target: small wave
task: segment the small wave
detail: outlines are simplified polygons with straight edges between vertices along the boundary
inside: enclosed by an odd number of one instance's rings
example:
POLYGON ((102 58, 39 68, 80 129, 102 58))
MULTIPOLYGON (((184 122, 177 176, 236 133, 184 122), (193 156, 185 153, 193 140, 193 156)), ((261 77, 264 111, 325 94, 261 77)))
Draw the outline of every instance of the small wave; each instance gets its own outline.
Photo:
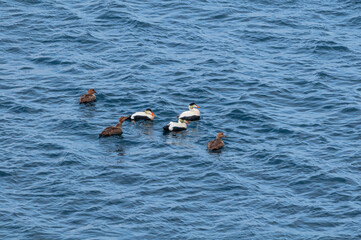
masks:
POLYGON ((21 54, 25 53, 24 52, 21 48, 17 47, 9 47, 11 48, 7 48, 6 51, 10 53, 21 54))
POLYGON ((303 189, 307 191, 313 191, 314 189, 315 188, 311 186, 318 186, 316 187, 324 186, 327 188, 323 190, 325 190, 329 188, 333 188, 340 187, 344 184, 348 184, 353 185, 356 183, 350 179, 344 177, 334 176, 330 174, 319 174, 317 175, 311 176, 306 178, 306 179, 296 181, 292 183, 289 184, 294 187, 298 186, 302 186, 303 189))
POLYGON ((136 19, 130 19, 127 21, 129 25, 134 27, 135 28, 149 28, 153 27, 153 24, 152 24, 148 22, 141 21, 136 19))
POLYGON ((109 10, 107 10, 96 17, 96 19, 107 20, 112 20, 112 21, 116 20, 127 21, 129 17, 128 18, 129 14, 124 12, 120 12, 109 10))
POLYGON ((353 113, 358 112, 361 110, 359 108, 355 107, 347 107, 345 108, 344 108, 340 111, 343 113, 353 113))
POLYGON ((320 78, 323 79, 330 79, 334 78, 332 75, 324 71, 319 71, 315 74, 320 78))
POLYGON ((356 16, 358 17, 353 17, 351 18, 347 21, 348 25, 354 26, 361 27, 361 16, 356 16))
POLYGON ((9 110, 14 113, 21 114, 38 114, 46 111, 44 109, 36 108, 25 106, 14 106, 16 107, 11 107, 9 110))
POLYGON ((132 174, 130 175, 126 175, 113 177, 111 180, 113 182, 117 184, 124 185, 133 185, 140 182, 141 181, 145 179, 140 175, 132 174))
POLYGON ((0 177, 4 177, 13 176, 11 174, 5 171, 1 171, 0 169, 0 177))
POLYGON ((37 145, 39 148, 44 149, 47 151, 62 150, 66 149, 62 146, 62 145, 54 143, 41 143, 37 145))
POLYGON ((234 109, 236 110, 233 110, 228 114, 226 116, 231 118, 233 119, 247 121, 255 121, 256 119, 251 113, 244 111, 243 111, 239 109, 234 109))
POLYGON ((17 2, 31 5, 41 4, 43 1, 41 0, 16 0, 17 2))
POLYGON ((59 165, 60 166, 68 166, 79 165, 80 163, 79 161, 73 160, 64 160, 60 162, 59 165))
POLYGON ((315 44, 313 51, 315 53, 323 53, 338 52, 351 52, 349 48, 333 41, 316 41, 315 44))
POLYGON ((69 65, 76 64, 76 62, 69 61, 57 59, 50 57, 38 57, 30 59, 33 62, 39 64, 59 65, 69 65))

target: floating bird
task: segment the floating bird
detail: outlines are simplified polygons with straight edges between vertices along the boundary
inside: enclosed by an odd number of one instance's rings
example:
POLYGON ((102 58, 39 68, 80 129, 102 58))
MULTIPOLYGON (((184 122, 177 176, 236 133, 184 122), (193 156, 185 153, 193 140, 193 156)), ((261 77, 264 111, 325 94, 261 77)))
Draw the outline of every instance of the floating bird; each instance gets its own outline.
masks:
POLYGON ((221 132, 217 134, 216 139, 217 140, 213 140, 209 142, 208 141, 207 148, 210 150, 216 150, 220 149, 225 145, 221 138, 223 137, 227 137, 222 133, 224 132, 221 132))
POLYGON ((171 122, 165 126, 163 127, 164 131, 179 131, 186 130, 187 128, 188 121, 182 119, 178 119, 178 122, 171 122))
POLYGON ((122 126, 123 122, 129 117, 124 117, 124 116, 120 118, 118 124, 116 124, 113 128, 113 126, 105 128, 99 135, 99 137, 103 137, 117 135, 121 135, 122 133, 122 126))
POLYGON ((148 109, 147 109, 143 112, 137 112, 129 116, 128 119, 131 120, 137 121, 138 120, 153 120, 155 115, 149 107, 148 109))
POLYGON ((180 119, 191 121, 199 120, 200 118, 200 111, 196 108, 200 108, 195 103, 191 103, 190 105, 189 103, 189 111, 186 111, 180 114, 178 117, 180 119))
POLYGON ((83 94, 80 98, 79 100, 79 104, 83 103, 87 103, 91 102, 96 101, 96 96, 94 94, 96 93, 94 89, 89 89, 87 94, 83 94))

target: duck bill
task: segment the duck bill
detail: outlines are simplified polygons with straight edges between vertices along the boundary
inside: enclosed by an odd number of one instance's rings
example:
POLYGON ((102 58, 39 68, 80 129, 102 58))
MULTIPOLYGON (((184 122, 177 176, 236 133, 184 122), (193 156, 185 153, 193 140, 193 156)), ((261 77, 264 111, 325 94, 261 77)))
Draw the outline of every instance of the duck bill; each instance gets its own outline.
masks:
POLYGON ((199 108, 198 104, 197 106, 196 104, 195 107, 199 108))
POLYGON ((184 122, 187 124, 189 124, 189 122, 187 121, 184 122))
POLYGON ((152 116, 154 116, 156 115, 152 112, 151 111, 152 116))

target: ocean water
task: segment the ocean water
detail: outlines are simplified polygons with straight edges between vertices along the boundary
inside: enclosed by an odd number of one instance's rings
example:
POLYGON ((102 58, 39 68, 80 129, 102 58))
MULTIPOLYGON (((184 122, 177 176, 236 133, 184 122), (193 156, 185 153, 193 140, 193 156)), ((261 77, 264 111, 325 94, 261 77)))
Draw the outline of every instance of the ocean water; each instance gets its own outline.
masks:
POLYGON ((361 1, 291 0, 223 0, 158 1, 72 0, 67 1, 35 0, 0 0, 0 239, 313 239, 361 239, 361 1), (154 122, 124 123, 122 136, 99 139, 98 134, 106 127, 115 125, 119 118, 150 107, 156 115, 154 122), (202 116, 200 121, 190 123, 187 132, 163 134, 162 127, 186 109, 190 102, 198 103, 202 116), (206 143, 222 130, 228 137, 224 139, 226 146, 219 152, 207 152, 206 143), (77 99, 91 87, 98 92, 96 104, 79 105, 77 99))

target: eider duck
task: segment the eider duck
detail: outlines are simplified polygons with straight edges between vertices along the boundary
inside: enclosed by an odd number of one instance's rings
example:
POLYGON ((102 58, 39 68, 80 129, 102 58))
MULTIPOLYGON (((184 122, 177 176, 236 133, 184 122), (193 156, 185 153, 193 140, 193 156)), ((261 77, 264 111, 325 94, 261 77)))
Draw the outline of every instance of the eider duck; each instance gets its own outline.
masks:
POLYGON ((180 119, 191 121, 199 120, 200 118, 200 111, 196 108, 200 108, 195 103, 191 103, 190 105, 189 103, 189 111, 186 111, 180 114, 178 117, 180 119))
POLYGON ((216 150, 220 149, 225 145, 221 138, 223 137, 227 137, 222 133, 224 132, 221 132, 217 134, 216 139, 217 140, 213 140, 209 142, 208 141, 207 148, 210 150, 216 150))
POLYGON ((128 118, 123 116, 123 117, 120 118, 118 124, 116 124, 113 128, 113 126, 105 128, 99 135, 99 137, 103 137, 117 135, 121 135, 122 133, 122 126, 123 122, 128 118))
POLYGON ((79 100, 79 104, 83 103, 87 103, 91 102, 96 101, 96 96, 94 94, 96 93, 94 89, 89 89, 87 94, 83 94, 80 98, 79 100))
POLYGON ((163 127, 164 131, 179 131, 186 130, 187 128, 188 121, 182 119, 178 119, 178 122, 171 122, 165 126, 163 127))
POLYGON ((130 121, 131 120, 135 120, 133 121, 142 120, 154 120, 154 117, 155 115, 149 107, 148 109, 147 109, 143 112, 137 112, 133 114, 128 117, 130 121))

